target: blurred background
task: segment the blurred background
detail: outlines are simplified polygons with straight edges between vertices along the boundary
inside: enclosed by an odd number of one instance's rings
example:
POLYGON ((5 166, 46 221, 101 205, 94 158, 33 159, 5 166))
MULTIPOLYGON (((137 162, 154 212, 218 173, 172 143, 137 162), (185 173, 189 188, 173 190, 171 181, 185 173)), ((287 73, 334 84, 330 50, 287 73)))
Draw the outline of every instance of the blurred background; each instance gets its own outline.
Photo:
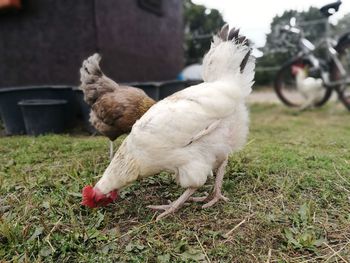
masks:
MULTIPOLYGON (((115 0, 78 0, 74 1, 62 0, 0 0, 0 87, 24 85, 57 84, 78 85, 79 81, 78 70, 83 59, 95 52, 100 52, 103 58, 102 63, 106 73, 114 80, 123 82, 140 81, 157 81, 175 79, 186 65, 200 63, 204 53, 208 50, 212 35, 226 22, 241 28, 243 33, 249 38, 254 47, 254 53, 258 58, 256 85, 270 85, 278 65, 296 51, 291 47, 286 47, 278 35, 278 26, 288 24, 289 19, 294 16, 301 23, 309 40, 314 41, 323 35, 324 26, 319 8, 329 2, 324 0, 288 1, 269 0, 257 3, 253 1, 243 1, 238 4, 227 0, 210 1, 206 0, 167 0, 135 0, 131 1, 115 0)), ((338 13, 331 17, 333 35, 339 35, 350 27, 349 1, 344 1, 338 13)))
MULTIPOLYGON (((269 93, 259 94, 252 99, 278 101, 272 90, 273 83, 281 66, 300 51, 300 35, 287 34, 282 29, 289 24, 292 17, 296 19, 296 26, 303 30, 303 37, 314 43, 324 39, 328 18, 319 11, 322 6, 330 3, 326 0, 299 0, 290 2, 273 0, 259 2, 248 0, 237 3, 229 0, 210 1, 206 0, 99 0, 0 0, 0 113, 7 134, 23 134, 25 126, 21 112, 27 105, 20 104, 21 100, 36 99, 59 99, 67 102, 49 102, 65 104, 65 115, 81 115, 88 124, 89 110, 83 100, 83 93, 77 88, 80 83, 79 70, 84 59, 97 52, 102 56, 101 67, 106 75, 118 83, 128 83, 143 89, 153 99, 158 100, 201 80, 201 65, 204 54, 209 49, 212 36, 226 23, 241 29, 241 33, 247 36, 257 59, 255 90, 269 90, 269 93), (14 119, 15 123, 13 129, 9 125, 14 119), (30 89, 35 91, 31 94, 27 93, 30 89)), ((350 1, 344 1, 338 11, 330 17, 330 36, 335 44, 350 27, 350 1)), ((292 87, 286 82, 295 77, 289 74, 281 86, 292 87)), ((326 72, 330 69, 313 67, 316 71, 326 72)), ((319 73, 313 81, 317 83, 321 81, 319 73)), ((322 52, 316 50, 315 54, 326 57, 322 52)), ((294 90, 300 91, 300 86, 294 85, 294 90)), ((69 128, 75 123, 71 118, 69 128)), ((44 112, 45 108, 38 109, 39 113, 44 112)), ((350 99, 346 105, 350 110, 350 99)))
POLYGON ((117 81, 134 81, 174 79, 183 66, 183 52, 182 5, 181 1, 172 0, 168 1, 147 1, 143 0, 135 1, 111 0, 102 1, 92 0, 23 0, 21 1, 2 1, 6 3, 18 3, 18 8, 7 8, 5 3, 0 16, 0 86, 34 85, 45 84, 79 84, 79 69, 83 60, 96 51, 103 55, 103 66, 106 72, 117 81))
MULTIPOLYGON (((185 8, 186 64, 198 61, 210 44, 210 38, 213 30, 220 24, 226 22, 233 26, 241 27, 241 32, 248 37, 254 48, 254 54, 257 58, 257 70, 255 82, 257 86, 264 86, 272 84, 276 72, 283 63, 297 52, 297 39, 290 39, 292 44, 287 46, 280 30, 282 26, 287 25, 292 17, 296 17, 298 25, 302 27, 307 38, 314 43, 324 37, 326 19, 321 13, 319 9, 323 6, 335 1, 323 0, 307 0, 285 1, 271 0, 255 2, 250 0, 237 2, 224 0, 213 1, 207 0, 195 0, 191 1, 186 1, 185 8), (200 21, 200 13, 204 14, 207 16, 200 21), (206 47, 201 48, 202 45, 206 47)), ((343 1, 338 11, 330 17, 331 27, 331 34, 336 39, 350 30, 350 1, 343 1)))

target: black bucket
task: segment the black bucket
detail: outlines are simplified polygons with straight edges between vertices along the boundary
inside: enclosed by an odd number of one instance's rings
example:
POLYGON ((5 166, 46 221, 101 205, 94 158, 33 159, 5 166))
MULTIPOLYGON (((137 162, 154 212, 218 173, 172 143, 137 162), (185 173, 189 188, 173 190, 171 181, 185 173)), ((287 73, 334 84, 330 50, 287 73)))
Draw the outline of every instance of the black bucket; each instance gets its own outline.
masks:
POLYGON ((18 106, 18 102, 23 100, 40 99, 60 99, 67 100, 67 104, 65 106, 65 120, 68 127, 72 127, 74 123, 75 117, 76 107, 74 95, 73 91, 71 86, 25 86, 27 87, 22 87, 0 88, 0 113, 5 127, 5 131, 7 135, 25 134, 25 127, 20 107, 18 106))
POLYGON ((186 88, 186 84, 185 81, 177 80, 173 80, 171 81, 165 81, 160 84, 159 89, 159 99, 161 100, 177 92, 186 88))
POLYGON ((90 113, 91 109, 89 105, 84 101, 84 94, 82 90, 75 88, 74 91, 76 100, 76 104, 79 106, 78 114, 82 117, 85 129, 91 134, 93 134, 97 133, 96 129, 92 126, 89 120, 90 118, 90 113))
POLYGON ((65 129, 65 107, 68 101, 64 100, 38 99, 33 100, 24 100, 18 103, 22 111, 26 130, 27 134, 35 136, 50 133, 62 133, 65 129))
POLYGON ((52 90, 48 87, 42 87, 34 89, 31 87, 15 87, 11 88, 0 88, 0 111, 3 122, 5 127, 5 131, 7 135, 23 134, 25 133, 25 127, 22 114, 19 105, 18 107, 18 102, 24 99, 45 98, 49 98, 52 90))
MULTIPOLYGON (((173 94, 174 93, 184 89, 189 86, 190 86, 187 81, 177 80, 167 80, 169 81, 149 82, 134 82, 126 83, 124 84, 129 86, 136 87, 137 87, 141 89, 149 96, 153 99, 157 101, 165 98, 173 94)), ((195 83, 193 84, 197 84, 199 83, 195 83)))
POLYGON ((160 82, 133 82, 129 83, 123 83, 128 86, 135 87, 142 89, 148 96, 157 101, 157 99, 158 101, 160 96, 159 91, 160 82))

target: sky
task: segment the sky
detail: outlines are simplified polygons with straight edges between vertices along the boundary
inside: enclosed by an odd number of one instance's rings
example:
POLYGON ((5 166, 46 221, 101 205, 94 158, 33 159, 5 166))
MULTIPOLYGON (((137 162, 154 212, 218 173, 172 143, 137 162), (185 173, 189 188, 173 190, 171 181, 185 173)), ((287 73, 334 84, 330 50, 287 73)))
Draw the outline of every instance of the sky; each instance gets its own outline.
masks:
MULTIPOLYGON (((223 15, 225 21, 229 23, 233 27, 237 27, 241 28, 241 32, 244 34, 255 43, 257 47, 263 46, 265 42, 265 35, 270 31, 270 23, 275 15, 281 15, 286 10, 294 9, 295 10, 302 11, 306 10, 311 6, 320 8, 320 7, 337 0, 241 0, 237 1, 233 0, 191 0, 196 4, 201 4, 206 6, 209 8, 214 8, 219 10, 223 15)), ((338 12, 331 17, 331 22, 335 22, 345 14, 350 12, 350 0, 343 0, 338 12)))

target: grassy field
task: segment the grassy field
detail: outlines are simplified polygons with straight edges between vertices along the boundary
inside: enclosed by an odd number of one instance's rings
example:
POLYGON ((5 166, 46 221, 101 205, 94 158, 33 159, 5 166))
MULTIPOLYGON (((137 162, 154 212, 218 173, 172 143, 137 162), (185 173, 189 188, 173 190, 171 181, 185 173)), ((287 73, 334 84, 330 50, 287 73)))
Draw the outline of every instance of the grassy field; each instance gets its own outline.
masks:
MULTIPOLYGON (((137 183, 122 192, 120 201, 105 208, 91 210, 80 205, 82 187, 97 181, 109 162, 106 138, 82 136, 0 137, 0 215, 0 262, 233 262, 349 262, 350 256, 350 114, 341 107, 326 107, 320 110, 298 113, 280 106, 257 104, 251 107, 251 130, 248 144, 242 152, 231 156, 224 183, 224 194, 231 199, 206 210, 201 209, 199 204, 192 203, 175 214, 159 222, 154 221, 156 213, 145 207, 151 204, 161 204, 178 197, 184 191, 176 185, 170 175, 164 173, 137 183)), ((210 191, 213 183, 212 177, 201 191, 210 191)))

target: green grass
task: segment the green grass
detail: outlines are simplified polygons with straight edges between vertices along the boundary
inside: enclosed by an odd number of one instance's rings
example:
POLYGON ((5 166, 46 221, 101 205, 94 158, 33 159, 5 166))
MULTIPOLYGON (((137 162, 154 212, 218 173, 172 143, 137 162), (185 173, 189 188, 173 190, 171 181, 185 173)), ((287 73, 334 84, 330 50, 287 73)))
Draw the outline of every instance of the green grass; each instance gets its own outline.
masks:
MULTIPOLYGON (((202 210, 199 204, 192 203, 171 216, 159 222, 154 221, 157 214, 145 207, 151 204, 161 204, 178 197, 184 191, 174 183, 170 175, 164 173, 137 183, 122 192, 120 201, 105 208, 91 210, 80 205, 81 197, 80 192, 83 186, 96 182, 108 163, 108 146, 106 138, 98 137, 56 135, 37 137, 0 137, 0 252, 1 262, 161 262, 205 262, 208 258, 212 262, 293 262, 323 262, 329 258, 329 262, 341 262, 350 258, 350 114, 342 108, 330 107, 298 114, 279 105, 252 105, 249 144, 239 153, 231 156, 224 183, 224 194, 231 199, 228 203, 220 203, 206 210, 202 210)), ((211 178, 201 192, 210 191, 213 183, 211 178)))

